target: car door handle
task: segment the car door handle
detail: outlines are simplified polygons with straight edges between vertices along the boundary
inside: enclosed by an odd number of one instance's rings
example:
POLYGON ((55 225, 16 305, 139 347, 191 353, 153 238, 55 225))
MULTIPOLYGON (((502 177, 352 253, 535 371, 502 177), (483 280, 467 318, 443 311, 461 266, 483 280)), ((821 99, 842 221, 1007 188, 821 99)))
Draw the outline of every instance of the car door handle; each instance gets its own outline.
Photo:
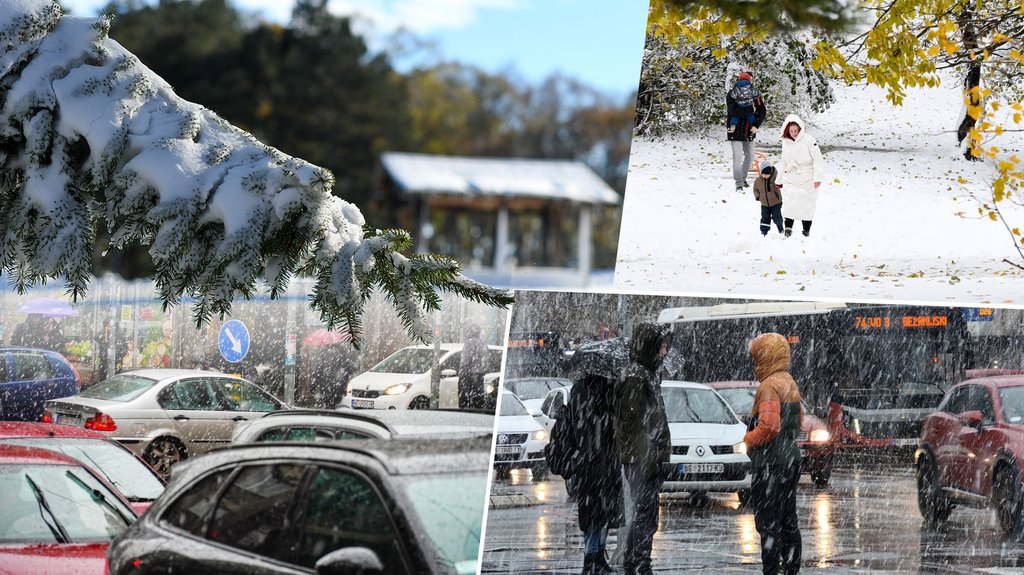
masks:
POLYGON ((245 417, 241 416, 237 416, 233 418, 232 417, 232 421, 238 422, 239 421, 245 421, 248 419, 245 417))
POLYGON ((189 420, 189 417, 188 417, 184 415, 178 415, 172 418, 177 421, 184 421, 189 420))

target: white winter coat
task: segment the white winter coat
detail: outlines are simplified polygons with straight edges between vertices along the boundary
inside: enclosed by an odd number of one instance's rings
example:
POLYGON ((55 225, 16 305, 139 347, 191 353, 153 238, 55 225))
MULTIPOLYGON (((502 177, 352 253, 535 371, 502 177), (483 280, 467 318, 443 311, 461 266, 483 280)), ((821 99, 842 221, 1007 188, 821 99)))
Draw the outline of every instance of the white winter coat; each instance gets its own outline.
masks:
POLYGON ((781 162, 776 167, 779 173, 776 183, 783 184, 783 217, 796 220, 810 220, 814 218, 818 193, 814 186, 815 181, 822 182, 824 175, 824 160, 816 141, 805 129, 802 120, 794 114, 789 114, 783 123, 781 162), (792 140, 784 134, 790 123, 796 123, 801 129, 796 139, 792 140))

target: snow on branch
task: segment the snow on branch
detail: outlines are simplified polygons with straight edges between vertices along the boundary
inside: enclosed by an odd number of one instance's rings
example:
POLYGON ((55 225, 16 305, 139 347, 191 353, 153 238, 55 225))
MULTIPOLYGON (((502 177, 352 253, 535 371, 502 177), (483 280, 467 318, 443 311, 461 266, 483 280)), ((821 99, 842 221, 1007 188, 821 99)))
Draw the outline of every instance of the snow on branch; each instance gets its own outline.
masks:
POLYGON ((358 207, 331 195, 334 179, 330 172, 263 144, 210 111, 176 96, 172 88, 108 35, 109 19, 64 17, 58 5, 48 0, 3 0, 0 7, 0 266, 21 290, 50 278, 63 278, 72 298, 83 297, 90 280, 96 226, 104 222, 117 249, 133 243, 147 245, 156 269, 155 282, 165 306, 175 304, 184 294, 196 298, 196 322, 229 312, 233 298, 252 296, 260 276, 267 280, 273 297, 279 295, 296 272, 317 277, 311 304, 329 325, 358 334, 363 305, 375 288, 383 289, 413 337, 426 341, 430 336, 425 314, 440 307, 439 291, 453 292, 476 301, 504 307, 513 301, 509 292, 477 284, 461 275, 458 262, 435 255, 400 255, 412 246, 410 234, 400 230, 377 230, 367 225, 358 207))

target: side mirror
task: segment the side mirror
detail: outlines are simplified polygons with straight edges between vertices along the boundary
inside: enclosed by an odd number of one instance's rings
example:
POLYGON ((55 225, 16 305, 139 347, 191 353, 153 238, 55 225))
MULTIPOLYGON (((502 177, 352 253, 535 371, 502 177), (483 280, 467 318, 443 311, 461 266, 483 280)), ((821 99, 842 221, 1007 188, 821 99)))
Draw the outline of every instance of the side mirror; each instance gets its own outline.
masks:
POLYGON ((566 416, 568 412, 568 407, 565 405, 559 405, 553 412, 551 419, 560 419, 566 416))
POLYGON ((320 558, 315 564, 316 573, 320 575, 361 575, 382 574, 384 570, 383 564, 375 552, 365 547, 352 546, 336 550, 320 558))
POLYGON ((958 419, 961 424, 965 426, 976 428, 981 426, 983 419, 982 411, 976 410, 971 410, 959 414, 958 419))
POLYGON ((457 371, 449 368, 450 369, 445 369, 441 371, 441 377, 453 377, 457 375, 457 371))

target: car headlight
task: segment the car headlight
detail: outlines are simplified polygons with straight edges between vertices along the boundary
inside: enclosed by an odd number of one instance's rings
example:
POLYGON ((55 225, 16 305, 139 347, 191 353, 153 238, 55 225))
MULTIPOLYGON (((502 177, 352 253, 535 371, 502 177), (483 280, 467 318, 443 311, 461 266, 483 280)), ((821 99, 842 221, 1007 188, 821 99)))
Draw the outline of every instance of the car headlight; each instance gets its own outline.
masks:
POLYGON ((544 441, 548 440, 548 433, 544 429, 540 430, 533 431, 531 435, 531 439, 537 441, 544 441))
POLYGON ((810 441, 816 443, 823 443, 829 441, 830 437, 829 431, 822 429, 818 429, 816 430, 812 430, 809 437, 810 441))
POLYGON ((384 389, 383 394, 389 396, 398 395, 406 392, 410 389, 411 385, 409 382, 404 384, 399 384, 390 386, 384 389))
POLYGON ((747 454, 747 445, 743 442, 733 445, 733 452, 737 454, 747 454))

